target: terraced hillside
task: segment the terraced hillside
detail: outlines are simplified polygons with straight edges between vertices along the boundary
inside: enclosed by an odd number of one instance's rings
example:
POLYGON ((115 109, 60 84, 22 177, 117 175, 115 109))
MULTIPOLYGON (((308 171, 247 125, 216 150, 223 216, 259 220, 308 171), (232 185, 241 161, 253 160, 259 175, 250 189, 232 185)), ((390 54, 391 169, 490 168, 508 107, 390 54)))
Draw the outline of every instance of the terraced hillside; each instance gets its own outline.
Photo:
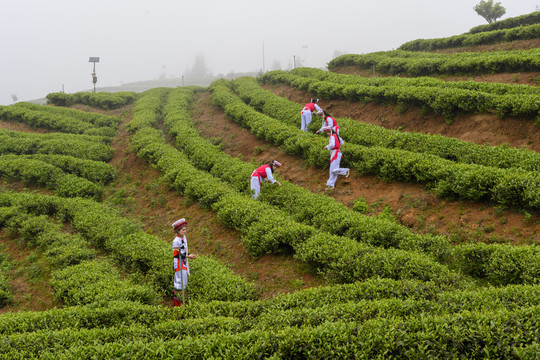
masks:
MULTIPOLYGON (((540 302, 540 154, 540 105, 536 81, 538 73, 524 66, 523 71, 511 72, 501 65, 498 73, 437 72, 417 77, 406 71, 382 75, 371 68, 395 60, 397 53, 357 55, 333 60, 330 72, 310 68, 270 72, 257 79, 218 80, 207 87, 157 88, 140 93, 48 94, 49 106, 22 104, 0 107, 0 307, 0 353, 6 358, 75 359, 84 358, 179 358, 288 358, 534 358, 539 356, 540 302), (321 98, 320 105, 337 118, 344 139, 342 164, 351 168, 351 177, 339 179, 334 190, 325 190, 328 168, 327 137, 315 133, 322 123, 316 116, 308 132, 300 131, 300 111, 311 96, 321 98), (190 251, 200 256, 193 262, 187 306, 172 308, 171 223, 182 216, 188 219, 190 251), (276 172, 282 186, 265 185, 257 201, 250 196, 249 177, 254 168, 273 159, 284 164, 276 172)), ((414 57, 415 69, 435 67, 426 52, 414 57)), ((447 63, 458 60, 459 48, 445 48, 447 63)), ((496 46, 515 47, 533 40, 511 39, 496 46)), ((474 34, 496 30, 484 28, 474 30, 474 34)))

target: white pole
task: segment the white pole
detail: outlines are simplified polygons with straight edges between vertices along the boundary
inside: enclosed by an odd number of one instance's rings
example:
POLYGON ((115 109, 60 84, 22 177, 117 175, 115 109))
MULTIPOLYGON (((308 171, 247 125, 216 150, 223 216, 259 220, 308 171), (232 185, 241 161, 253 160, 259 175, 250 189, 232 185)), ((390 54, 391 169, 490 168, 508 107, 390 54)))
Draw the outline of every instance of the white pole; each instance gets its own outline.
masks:
POLYGON ((183 278, 184 271, 183 268, 183 260, 180 256, 180 264, 181 270, 180 268, 181 274, 181 283, 182 291, 181 289, 182 295, 182 304, 185 305, 184 285, 183 278))

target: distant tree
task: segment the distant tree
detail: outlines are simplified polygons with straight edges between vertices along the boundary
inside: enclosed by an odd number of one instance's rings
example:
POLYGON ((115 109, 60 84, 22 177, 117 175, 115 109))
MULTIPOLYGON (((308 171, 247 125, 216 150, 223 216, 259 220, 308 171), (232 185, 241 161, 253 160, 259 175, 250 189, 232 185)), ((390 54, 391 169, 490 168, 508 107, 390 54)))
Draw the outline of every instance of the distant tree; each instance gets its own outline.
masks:
POLYGON ((215 78, 212 73, 208 68, 205 61, 204 56, 201 52, 195 58, 194 64, 191 68, 187 68, 184 74, 185 76, 185 81, 186 85, 191 85, 208 86, 215 78))
POLYGON ((287 70, 289 70, 293 69, 293 62, 290 58, 288 61, 287 70))
POLYGON ((164 65, 162 65, 162 71, 158 78, 160 80, 166 79, 166 66, 164 65))
POLYGON ((198 54, 195 59, 194 64, 192 68, 188 70, 186 75, 194 77, 203 78, 208 76, 211 75, 209 71, 205 62, 204 55, 202 54, 198 54))
POLYGON ((494 22, 497 19, 501 17, 506 13, 506 9, 498 2, 494 4, 492 0, 483 0, 473 8, 477 13, 479 15, 486 19, 487 22, 490 23, 494 22))
POLYGON ((272 65, 271 69, 274 70, 281 70, 281 64, 278 60, 274 60, 272 64, 272 65))
POLYGON ((346 52, 335 49, 333 53, 332 59, 333 58, 335 58, 340 56, 346 54, 346 52))

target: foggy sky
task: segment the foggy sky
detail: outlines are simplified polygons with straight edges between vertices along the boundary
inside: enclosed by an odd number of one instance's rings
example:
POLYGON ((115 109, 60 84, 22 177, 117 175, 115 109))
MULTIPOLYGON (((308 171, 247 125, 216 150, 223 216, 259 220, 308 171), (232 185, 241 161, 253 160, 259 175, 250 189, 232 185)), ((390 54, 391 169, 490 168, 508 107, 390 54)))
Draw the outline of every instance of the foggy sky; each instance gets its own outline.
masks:
MULTIPOLYGON (((270 70, 275 62, 279 62, 283 70, 292 64, 294 56, 307 67, 324 67, 331 60, 335 51, 357 54, 391 50, 410 40, 445 37, 461 34, 476 26, 488 23, 472 9, 481 0, 309 0, 273 0, 269 1, 249 0, 153 0, 149 1, 135 0, 0 0, 1 8, 0 16, 1 52, 0 105, 13 104, 12 93, 21 101, 41 98, 49 93, 64 90, 69 93, 91 89, 93 85, 91 81, 92 64, 88 57, 100 57, 100 62, 96 64, 97 87, 118 86, 124 83, 161 78, 179 77, 192 66, 197 55, 202 54, 212 75, 251 71, 270 70)), ((531 13, 540 5, 540 0, 500 0, 501 5, 506 8, 506 14, 499 20, 531 13)))

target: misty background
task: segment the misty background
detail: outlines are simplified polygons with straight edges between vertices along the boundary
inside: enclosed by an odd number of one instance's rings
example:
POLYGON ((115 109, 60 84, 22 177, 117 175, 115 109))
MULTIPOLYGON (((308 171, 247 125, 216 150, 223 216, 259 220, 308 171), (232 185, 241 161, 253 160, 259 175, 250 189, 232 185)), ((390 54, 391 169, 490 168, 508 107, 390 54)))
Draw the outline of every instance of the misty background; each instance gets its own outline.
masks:
MULTIPOLYGON (((347 53, 358 54, 392 50, 411 40, 445 37, 465 33, 472 27, 488 23, 472 9, 481 0, 368 0, 335 0, 331 1, 279 0, 267 1, 249 0, 154 0, 150 1, 134 0, 1 0, 2 10, 0 14, 1 47, 0 66, 2 77, 0 81, 0 105, 13 104, 15 94, 17 101, 27 101, 44 97, 49 93, 63 91, 71 93, 93 89, 92 79, 93 63, 89 62, 89 57, 100 57, 100 62, 96 63, 97 91, 130 83, 158 79, 178 83, 179 79, 201 69, 211 76, 226 76, 232 73, 249 73, 302 66, 322 68, 335 56, 347 53)), ((500 20, 534 12, 540 5, 540 0, 498 0, 507 12, 500 20)))

